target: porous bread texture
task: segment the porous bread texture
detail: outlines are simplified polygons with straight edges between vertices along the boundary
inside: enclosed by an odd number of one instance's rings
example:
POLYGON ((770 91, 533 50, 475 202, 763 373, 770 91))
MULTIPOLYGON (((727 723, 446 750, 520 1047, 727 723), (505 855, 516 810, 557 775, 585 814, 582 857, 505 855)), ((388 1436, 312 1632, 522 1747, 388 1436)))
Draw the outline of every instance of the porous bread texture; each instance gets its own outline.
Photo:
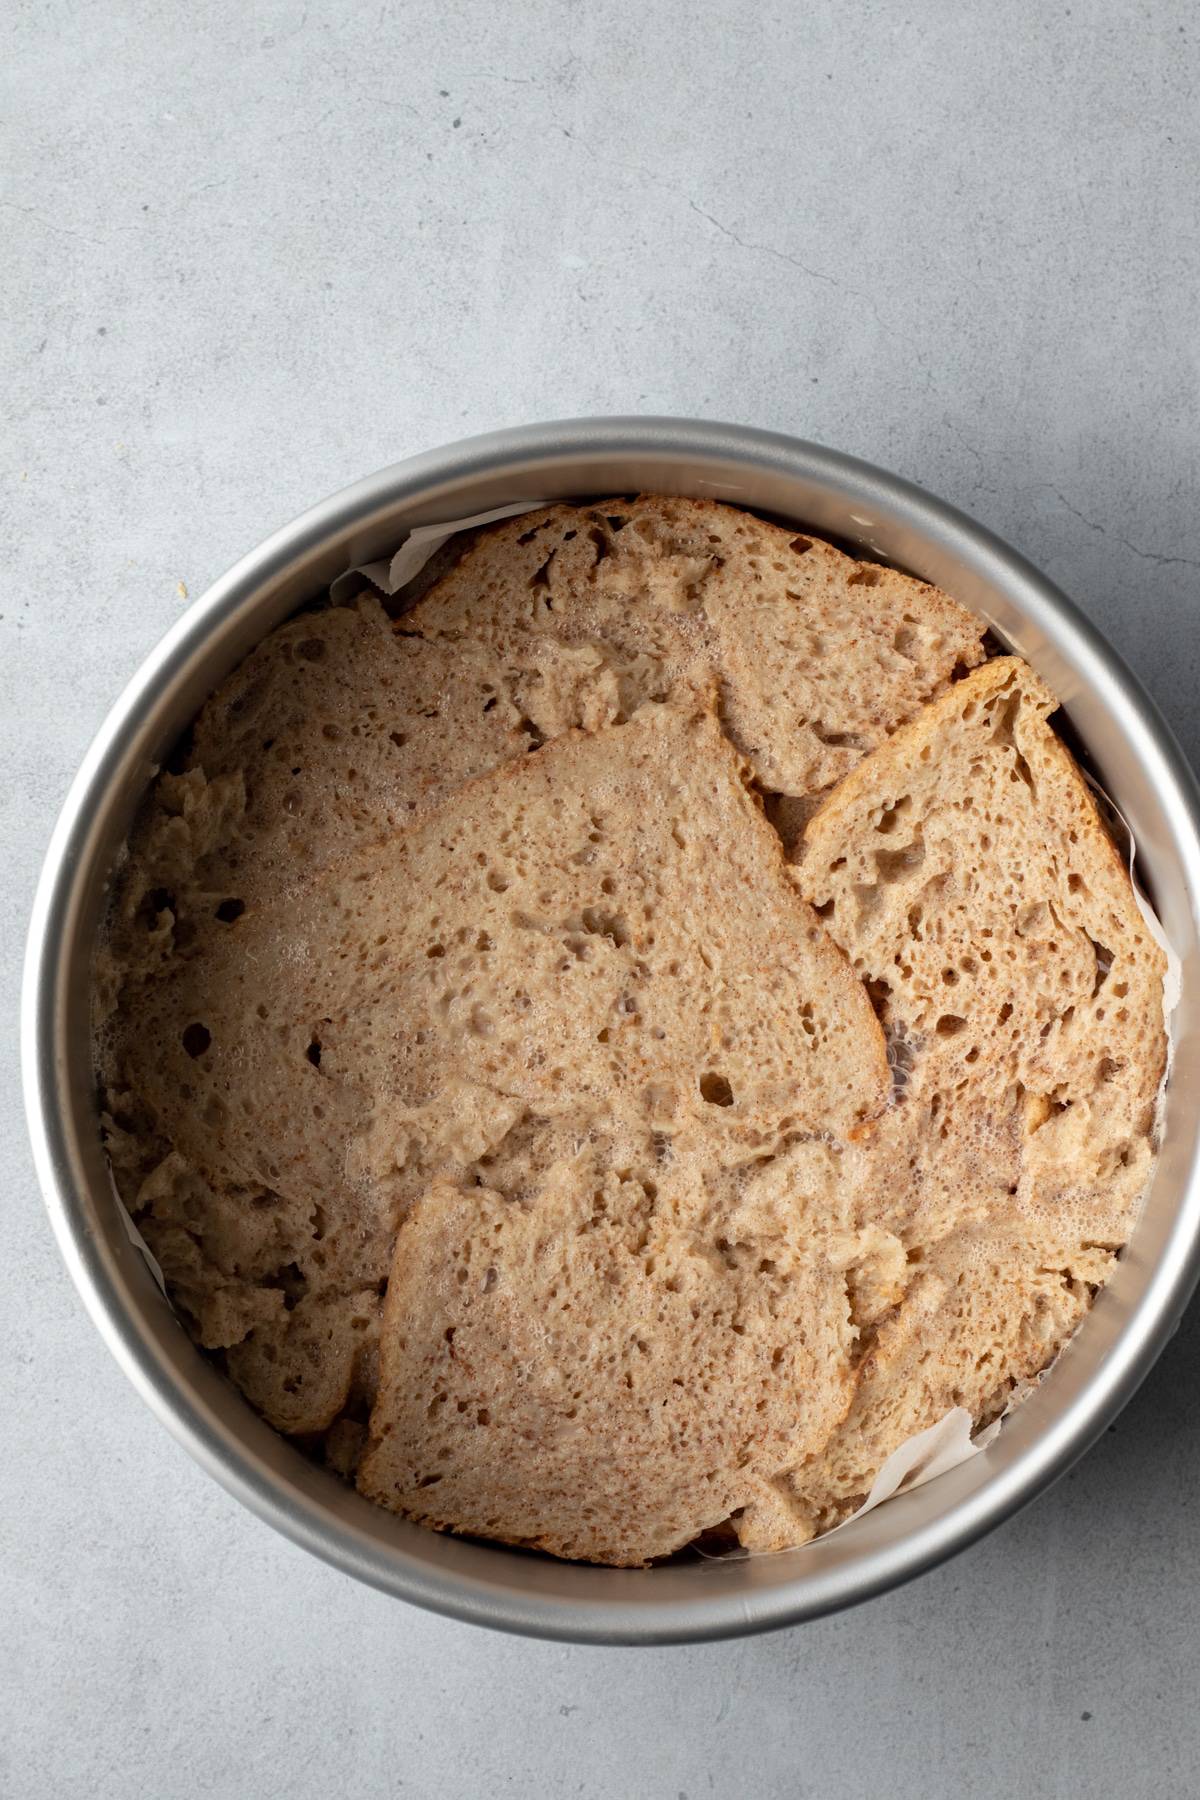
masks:
POLYGON ((208 1121, 189 1137, 155 1117, 121 1047, 156 984, 178 978, 182 969, 215 966, 254 917, 286 903, 287 892, 363 844, 375 844, 482 772, 528 751, 536 741, 492 678, 483 648, 422 644, 397 632, 377 600, 364 596, 351 605, 303 613, 267 636, 202 708, 179 762, 160 776, 133 833, 94 973, 98 1066, 106 1098, 105 1136, 119 1193, 140 1224, 202 1346, 225 1350, 228 1369, 258 1407, 281 1429, 316 1432, 335 1417, 369 1368, 390 1238, 358 1194, 344 1217, 313 1182, 285 1191, 269 1176, 247 1180, 241 1162, 224 1155, 208 1121), (187 1189, 192 1213, 185 1223, 169 1194, 174 1185, 187 1189), (262 1249, 248 1255, 247 1237, 257 1234, 262 1249), (182 1144, 205 1148, 185 1160, 182 1144))
POLYGON ((874 996, 897 1070, 897 1102, 846 1164, 856 1222, 887 1230, 906 1252, 896 1305, 858 1315, 864 1354, 851 1413, 820 1459, 791 1477, 790 1490, 815 1530, 857 1505, 887 1454, 950 1407, 965 1405, 980 1423, 1000 1411, 1014 1385, 1043 1369, 1074 1329, 1131 1230, 1153 1161, 1153 1111, 1167 1056, 1162 1007, 1164 960, 1079 770, 1046 721, 1058 703, 1023 661, 999 657, 952 688, 854 771, 807 826, 799 870, 800 883, 874 996))
POLYGON ((984 656, 981 622, 933 586, 889 568, 856 561, 824 542, 718 502, 644 495, 588 507, 558 505, 490 527, 470 543, 457 563, 400 623, 428 643, 485 644, 509 676, 511 698, 542 736, 627 717, 643 701, 663 698, 683 685, 704 690, 716 682, 722 723, 763 789, 801 806, 831 786, 962 669, 977 665, 984 656))
MULTIPOLYGON (((1167 1050, 1161 1002, 1166 961, 1137 904, 1130 881, 1077 766, 1046 721, 1058 702, 1025 663, 999 657, 952 688, 848 779, 807 827, 797 879, 873 995, 898 1071, 901 1115, 929 1120, 949 1113, 990 1123, 983 1164, 1007 1161, 998 1134, 1018 1118, 1022 1179, 1014 1198, 1023 1212, 1044 1214, 1056 1227, 1068 1212, 1077 1229, 1123 1244, 1152 1153, 1150 1133, 1167 1050)), ((892 1199, 888 1222, 920 1220, 928 1199, 919 1189, 892 1199)), ((944 1119, 935 1126, 938 1143, 952 1142, 955 1126, 944 1119)))
MULTIPOLYGON (((160 1140, 231 1210, 287 1204, 298 1300, 291 1309, 239 1293, 241 1307, 260 1310, 245 1357, 228 1352, 234 1374, 253 1363, 256 1401, 272 1417, 296 1416, 314 1341, 299 1328, 331 1296, 360 1298, 387 1277, 396 1225, 432 1183, 498 1183, 519 1200, 598 1118, 628 1118, 667 1153, 675 1136, 702 1132, 711 1185, 737 1187, 739 1169, 807 1135, 848 1141, 887 1101, 889 1078, 883 1038, 863 989, 800 895, 732 749, 706 711, 649 704, 629 724, 563 738, 466 787, 390 841, 341 859, 273 907, 256 908, 147 987, 115 1040, 115 1060, 160 1140)), ((229 1279, 253 1286, 262 1260, 218 1230, 221 1206, 198 1205, 224 1273, 222 1320, 234 1302, 229 1279)), ((152 1248, 167 1220, 151 1194, 137 1201, 152 1248)), ((342 1333, 341 1383, 353 1382, 358 1347, 342 1333)), ((325 1388, 315 1413, 289 1428, 315 1431, 328 1421, 325 1388)))
POLYGON ((109 1120, 108 1141, 118 1185, 163 1273, 174 1303, 189 1321, 197 1341, 206 1349, 224 1351, 227 1370, 247 1397, 279 1431, 300 1434, 324 1431, 355 1403, 365 1413, 375 1388, 380 1300, 376 1267, 383 1258, 382 1246, 355 1274, 331 1267, 324 1249, 324 1209, 254 1182, 204 1177, 174 1148, 156 1161, 163 1142, 151 1128, 134 1156, 123 1161, 118 1141, 129 1138, 109 1120))
POLYGON ((542 511, 481 532, 397 623, 372 599, 302 614, 267 638, 210 700, 138 822, 97 967, 98 1053, 113 1174, 194 1333, 274 1426, 309 1441, 376 1500, 426 1522, 603 1562, 642 1564, 725 1522, 753 1550, 795 1545, 848 1515, 893 1447, 956 1404, 983 1422, 1069 1338, 1128 1235, 1153 1160, 1152 1115, 1163 1067, 1162 960, 1077 769, 1045 721, 1055 700, 1016 658, 980 663, 982 625, 933 588, 716 503, 645 497, 542 511), (788 869, 749 781, 796 859, 788 869))

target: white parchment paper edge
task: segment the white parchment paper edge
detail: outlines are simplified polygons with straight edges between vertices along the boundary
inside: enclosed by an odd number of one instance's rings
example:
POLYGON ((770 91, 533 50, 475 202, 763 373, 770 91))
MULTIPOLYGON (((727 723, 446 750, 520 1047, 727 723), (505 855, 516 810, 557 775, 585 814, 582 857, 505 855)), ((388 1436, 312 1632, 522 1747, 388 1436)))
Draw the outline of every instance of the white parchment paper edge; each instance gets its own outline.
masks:
POLYGON ((126 1235, 139 1253, 164 1297, 171 1304, 163 1271, 119 1193, 110 1168, 109 1173, 109 1182, 126 1235))
POLYGON ((400 545, 390 557, 354 567, 334 579, 329 588, 330 601, 338 605, 356 590, 361 578, 365 578, 388 597, 393 597, 423 569, 433 555, 452 537, 460 533, 539 509, 552 503, 539 500, 515 502, 469 517, 442 523, 413 527, 400 545))

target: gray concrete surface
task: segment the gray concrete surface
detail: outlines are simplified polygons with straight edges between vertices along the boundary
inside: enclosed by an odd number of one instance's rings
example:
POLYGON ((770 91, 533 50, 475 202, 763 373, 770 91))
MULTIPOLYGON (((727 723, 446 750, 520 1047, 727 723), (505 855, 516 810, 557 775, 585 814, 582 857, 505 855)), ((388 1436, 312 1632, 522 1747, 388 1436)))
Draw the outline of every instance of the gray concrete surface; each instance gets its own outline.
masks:
POLYGON ((18 1098, 13 1018, 30 889, 57 804, 104 708, 184 602, 270 527, 364 470, 465 433, 531 418, 623 410, 709 414, 797 431, 886 463, 959 503, 1018 544, 1084 603, 1145 679, 1194 756, 1198 753, 1200 24, 1189 0, 1009 0, 968 8, 946 0, 817 0, 804 7, 633 0, 347 0, 329 9, 297 0, 11 0, 3 18, 3 398, 0 559, 4 1238, 0 1277, 0 1791, 15 1796, 650 1796, 1179 1796, 1199 1791, 1196 1311, 1114 1431, 1056 1491, 962 1559, 859 1612, 768 1639, 693 1650, 599 1651, 519 1643, 428 1617, 351 1585, 247 1516, 170 1442, 102 1350, 60 1268, 33 1185, 18 1098))

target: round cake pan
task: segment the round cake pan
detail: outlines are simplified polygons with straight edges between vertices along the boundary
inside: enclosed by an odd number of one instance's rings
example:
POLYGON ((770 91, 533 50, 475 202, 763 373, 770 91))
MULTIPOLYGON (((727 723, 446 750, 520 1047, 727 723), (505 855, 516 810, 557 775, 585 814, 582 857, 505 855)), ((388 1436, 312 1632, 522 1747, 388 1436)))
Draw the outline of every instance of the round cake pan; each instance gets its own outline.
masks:
POLYGON ((663 419, 616 418, 536 425, 471 440, 385 469, 319 504, 256 548, 188 609, 127 687, 87 754, 55 829, 33 911, 23 1003, 24 1087, 37 1170, 63 1257, 107 1345, 166 1425, 217 1479, 276 1529, 348 1573, 406 1600, 464 1619, 546 1637, 632 1644, 706 1639, 792 1624, 862 1600, 922 1571, 973 1541, 1063 1474, 1128 1400, 1177 1324, 1200 1267, 1200 912, 1200 807, 1192 774, 1154 707, 1111 648, 1069 601, 1016 553, 958 512, 896 477, 813 444, 737 426, 663 419), (188 1339, 127 1234, 101 1155, 89 1037, 89 962, 107 878, 151 773, 204 699, 255 642, 347 568, 387 554, 412 526, 466 517, 512 501, 602 496, 642 490, 724 499, 849 542, 938 584, 980 615, 1046 678, 1136 838, 1139 870, 1181 964, 1182 985, 1161 1155, 1143 1213, 1112 1281, 1052 1371, 981 1455, 821 1541, 794 1551, 755 1558, 675 1563, 641 1572, 591 1568, 430 1533, 370 1505, 272 1431, 188 1339))

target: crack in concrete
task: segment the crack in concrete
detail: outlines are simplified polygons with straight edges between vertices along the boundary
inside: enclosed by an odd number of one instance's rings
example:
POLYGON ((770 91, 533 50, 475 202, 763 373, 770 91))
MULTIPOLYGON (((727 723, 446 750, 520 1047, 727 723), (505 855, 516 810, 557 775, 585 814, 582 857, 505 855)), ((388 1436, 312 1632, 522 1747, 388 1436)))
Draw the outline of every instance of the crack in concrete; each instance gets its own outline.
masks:
POLYGON ((103 241, 89 236, 85 233, 65 227, 45 218, 33 208, 21 205, 10 200, 0 200, 0 206, 28 217, 36 224, 49 231, 95 245, 100 246, 103 241))
POLYGON ((863 300, 870 308, 881 329, 886 333, 888 329, 871 294, 848 284, 824 271, 812 267, 791 253, 773 244, 744 239, 693 200, 689 200, 690 209, 738 246, 753 253, 766 254, 789 265, 811 279, 863 300))
MULTIPOLYGON (((560 119, 551 118, 550 125, 604 167, 637 175, 651 187, 685 201, 691 211, 708 223, 713 229, 739 247, 753 254, 764 254, 783 262, 808 278, 863 301, 870 309, 881 331, 888 336, 892 335, 873 295, 803 262, 799 257, 771 243, 745 239, 704 208, 679 185, 667 180, 653 170, 607 157, 593 144, 564 125, 560 119)), ((932 379, 927 369, 922 369, 927 385, 932 389, 932 379)))
POLYGON ((1082 513, 1059 489, 1051 484, 1044 484, 1062 506, 1092 532, 1111 538, 1137 557, 1160 566, 1182 566, 1200 568, 1200 558, 1165 554, 1143 549, 1117 531, 1113 531, 1082 513))

